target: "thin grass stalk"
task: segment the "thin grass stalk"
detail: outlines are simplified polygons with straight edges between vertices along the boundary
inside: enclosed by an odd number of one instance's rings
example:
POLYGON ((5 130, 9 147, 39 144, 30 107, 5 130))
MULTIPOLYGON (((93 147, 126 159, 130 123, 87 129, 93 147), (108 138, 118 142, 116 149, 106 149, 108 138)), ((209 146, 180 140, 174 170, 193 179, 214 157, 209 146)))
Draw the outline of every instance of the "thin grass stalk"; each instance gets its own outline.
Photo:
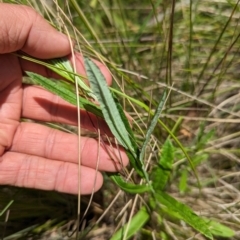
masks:
MULTIPOLYGON (((219 44, 226 30, 230 23, 235 12, 236 11, 239 4, 240 0, 238 0, 238 1, 235 5, 230 17, 229 16, 228 20, 224 26, 222 30, 209 55, 197 79, 196 84, 197 85, 199 85, 199 83, 202 78, 205 71, 208 66, 208 65, 214 54, 217 49, 217 47, 219 44)), ((206 82, 202 88, 198 93, 197 96, 200 96, 203 92, 205 88, 208 84, 210 82, 206 82)))

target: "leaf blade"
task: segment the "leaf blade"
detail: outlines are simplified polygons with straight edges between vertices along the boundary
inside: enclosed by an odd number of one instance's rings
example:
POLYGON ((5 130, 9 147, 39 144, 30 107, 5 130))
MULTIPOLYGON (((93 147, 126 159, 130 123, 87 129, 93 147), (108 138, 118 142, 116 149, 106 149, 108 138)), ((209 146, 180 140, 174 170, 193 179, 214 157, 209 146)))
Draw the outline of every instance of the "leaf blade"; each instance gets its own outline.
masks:
POLYGON ((174 160, 174 153, 173 155, 174 150, 170 140, 168 138, 163 145, 162 150, 162 154, 158 165, 153 168, 151 176, 152 184, 153 187, 155 191, 162 190, 163 190, 167 183, 172 169, 172 165, 174 160))
POLYGON ((178 201, 166 193, 161 191, 157 192, 156 192, 155 196, 157 200, 160 204, 165 206, 166 207, 165 212, 168 213, 168 209, 169 209, 169 213, 173 212, 175 217, 184 221, 198 231, 208 238, 213 240, 213 237, 208 225, 206 221, 193 212, 188 206, 178 201))
POLYGON ((122 179, 120 175, 115 174, 110 176, 111 178, 117 186, 118 186, 123 190, 126 192, 133 194, 139 194, 147 192, 150 192, 152 188, 148 185, 137 185, 132 183, 126 182, 122 179))
POLYGON ((128 223, 126 224, 113 235, 110 240, 120 240, 122 239, 124 235, 126 236, 126 240, 130 238, 135 234, 146 224, 150 217, 145 207, 142 207, 134 216, 128 226, 128 223), (128 231, 126 235, 125 234, 125 232, 127 228, 128 230, 128 231))
MULTIPOLYGON (((66 82, 59 80, 53 79, 49 79, 38 74, 31 72, 26 71, 26 73, 36 85, 38 85, 51 92, 52 93, 57 95, 71 104, 75 106, 77 106, 77 97, 74 91, 74 87, 69 84, 66 82)), ((79 104, 81 109, 85 109, 87 111, 91 112, 100 117, 104 117, 103 116, 99 107, 88 100, 80 96, 79 97, 79 104)))
POLYGON ((121 145, 128 149, 136 155, 127 130, 122 120, 116 105, 114 101, 110 91, 107 85, 104 77, 94 62, 87 58, 84 59, 85 63, 85 66, 88 78, 90 85, 100 104, 104 118, 107 123, 113 134, 121 145))

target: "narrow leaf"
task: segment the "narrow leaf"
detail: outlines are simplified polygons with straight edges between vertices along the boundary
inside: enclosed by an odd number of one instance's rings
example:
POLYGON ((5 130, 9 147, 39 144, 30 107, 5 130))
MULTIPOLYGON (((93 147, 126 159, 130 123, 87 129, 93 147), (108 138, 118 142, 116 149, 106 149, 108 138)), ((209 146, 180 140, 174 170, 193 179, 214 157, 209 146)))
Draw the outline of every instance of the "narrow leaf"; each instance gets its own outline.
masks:
POLYGON ((194 213, 189 207, 182 203, 178 201, 166 193, 161 191, 157 192, 156 192, 155 196, 157 200, 160 204, 160 208, 166 212, 167 213, 175 217, 184 221, 208 238, 213 240, 213 237, 208 224, 205 220, 194 213))
MULTIPOLYGON (((70 84, 64 81, 53 79, 49 79, 38 74, 30 72, 26 72, 27 75, 31 78, 34 83, 41 86, 52 93, 57 95, 68 102, 76 106, 77 106, 77 99, 75 91, 73 86, 70 84)), ((99 107, 88 100, 80 96, 79 97, 80 108, 81 108, 93 113, 98 116, 103 117, 103 116, 99 107)))
POLYGON ((220 223, 216 222, 215 221, 206 219, 206 221, 209 227, 209 229, 213 235, 222 237, 227 238, 233 237, 235 234, 235 232, 233 230, 226 226, 220 223))
POLYGON ((185 169, 181 172, 181 175, 179 183, 179 189, 180 193, 185 193, 187 191, 188 183, 187 185, 188 175, 188 171, 189 170, 185 169))
POLYGON ((139 160, 138 155, 139 157, 139 150, 137 149, 136 151, 137 159, 135 155, 133 155, 131 151, 127 150, 125 150, 131 165, 139 175, 140 177, 144 177, 145 176, 144 171, 144 169, 140 161, 139 160))
POLYGON ((151 191, 151 186, 147 185, 138 185, 131 183, 125 182, 120 175, 114 174, 115 175, 111 175, 111 178, 117 186, 118 186, 124 191, 133 194, 140 194, 142 193, 151 191))
POLYGON ((172 165, 174 160, 174 150, 171 141, 168 139, 167 139, 164 144, 162 148, 162 152, 159 164, 153 168, 151 176, 152 183, 154 190, 158 191, 159 190, 163 190, 167 183, 172 169, 172 165))
POLYGON ((82 80, 78 74, 75 74, 71 64, 69 60, 65 58, 55 58, 57 59, 52 59, 51 58, 50 63, 54 64, 47 67, 51 69, 51 70, 55 72, 59 75, 72 82, 78 81, 77 82, 82 92, 87 96, 95 100, 96 100, 96 96, 94 95, 92 91, 86 83, 82 80))
POLYGON ((130 140, 134 149, 134 153, 135 152, 139 149, 138 148, 135 137, 133 133, 132 129, 126 116, 119 101, 115 96, 113 92, 112 94, 115 102, 121 118, 124 124, 124 126, 125 126, 130 138, 130 140))
POLYGON ((146 223, 149 219, 150 217, 145 207, 142 207, 135 215, 131 220, 131 222, 126 224, 113 235, 110 240, 122 240, 124 235, 125 236, 126 236, 126 239, 128 239, 135 235, 146 223), (128 226, 128 231, 126 235, 125 234, 127 228, 128 226))
POLYGON ((134 148, 130 139, 129 134, 124 124, 120 115, 117 107, 115 103, 112 95, 108 87, 104 77, 100 70, 99 69, 94 62, 87 58, 85 58, 85 67, 86 69, 89 82, 90 82, 91 88, 96 96, 100 104, 104 118, 107 123, 113 134, 121 145, 130 150, 135 155, 136 155, 134 149, 134 148))
POLYGON ((141 163, 139 160, 139 150, 136 141, 135 137, 131 128, 128 120, 122 108, 122 107, 117 98, 114 97, 114 93, 113 96, 115 102, 121 118, 125 126, 130 138, 130 140, 134 149, 134 153, 136 153, 136 155, 131 152, 130 150, 126 150, 126 152, 127 154, 132 167, 133 167, 138 174, 142 177, 144 177, 143 168, 141 163), (137 155, 137 159, 136 157, 137 155))
POLYGON ((142 163, 146 149, 147 146, 149 142, 153 131, 157 123, 162 110, 166 99, 166 91, 164 91, 164 93, 160 102, 159 103, 149 127, 145 137, 145 141, 144 141, 140 155, 140 160, 142 163))
POLYGON ((153 131, 157 123, 163 107, 166 97, 166 91, 165 91, 161 100, 156 110, 153 118, 151 122, 145 137, 145 139, 140 153, 139 160, 142 166, 142 170, 144 174, 146 180, 149 182, 149 178, 147 172, 145 171, 143 166, 144 166, 143 162, 144 160, 144 156, 146 149, 147 146, 149 142, 153 131))
MULTIPOLYGON (((195 169, 192 161, 186 150, 178 139, 174 134, 161 120, 162 119, 158 119, 158 122, 163 129, 172 137, 175 142, 179 147, 181 149, 190 165, 191 169, 193 170, 194 174, 195 175, 198 182, 199 187, 200 186, 200 182, 196 171, 195 169)), ((145 110, 151 114, 149 115, 154 115, 154 114, 150 108, 145 104, 144 103, 137 100, 133 98, 132 98, 125 94, 115 89, 112 89, 110 90, 117 94, 121 96, 123 96, 129 100, 129 101, 133 102, 145 110)))

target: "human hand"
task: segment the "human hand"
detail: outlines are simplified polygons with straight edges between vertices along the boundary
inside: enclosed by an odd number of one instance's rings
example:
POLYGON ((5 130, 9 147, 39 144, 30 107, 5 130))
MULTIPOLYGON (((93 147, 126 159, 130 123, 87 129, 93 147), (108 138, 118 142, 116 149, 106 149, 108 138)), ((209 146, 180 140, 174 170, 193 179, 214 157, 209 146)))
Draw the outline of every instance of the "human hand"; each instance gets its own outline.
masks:
MULTIPOLYGON (((70 45, 67 37, 54 29, 39 15, 29 7, 9 4, 0 3, 0 86, 0 184, 47 190, 54 190, 67 193, 78 194, 78 140, 76 135, 70 134, 35 123, 25 122, 19 122, 22 117, 49 122, 56 122, 77 125, 77 109, 60 98, 36 86, 22 85, 23 71, 32 71, 50 77, 53 73, 42 66, 20 59, 11 53, 21 50, 27 54, 40 59, 48 59, 70 55, 70 45)), ((123 150, 115 149, 102 143, 98 151, 98 140, 85 137, 81 137, 81 160, 80 185, 82 194, 88 194, 99 189, 103 181, 101 173, 95 170, 99 159, 98 171, 119 171, 122 165, 127 165, 128 161, 127 157, 123 150), (115 152, 115 156, 121 155, 121 163, 112 158, 114 154, 109 155, 108 151, 115 152)), ((87 115, 81 110, 81 123, 84 128, 93 128, 92 124, 87 115)), ((83 60, 80 55, 76 55, 77 72, 84 74, 83 60)), ((97 63, 109 84, 111 83, 111 76, 103 64, 97 63)), ((106 129, 105 124, 100 122, 95 118, 96 125, 106 129)))

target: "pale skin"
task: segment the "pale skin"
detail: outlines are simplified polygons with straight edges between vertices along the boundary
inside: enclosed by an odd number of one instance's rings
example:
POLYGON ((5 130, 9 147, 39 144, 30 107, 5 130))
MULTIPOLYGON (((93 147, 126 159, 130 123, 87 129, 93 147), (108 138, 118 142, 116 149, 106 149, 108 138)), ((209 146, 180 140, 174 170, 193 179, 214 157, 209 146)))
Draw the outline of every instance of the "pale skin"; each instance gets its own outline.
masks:
MULTIPOLYGON (((49 128, 40 124, 20 121, 21 117, 42 121, 64 123, 77 126, 77 109, 60 98, 36 86, 29 86, 22 84, 22 77, 25 70, 36 72, 45 76, 53 76, 50 72, 43 67, 23 60, 12 54, 21 51, 36 58, 47 59, 66 56, 70 56, 71 52, 68 38, 54 29, 38 14, 33 10, 27 7, 0 3, 0 101, 0 185, 9 185, 46 190, 53 190, 73 194, 78 194, 78 143, 77 136, 49 128)), ((82 194, 88 194, 101 188, 103 181, 101 171, 117 171, 128 164, 128 159, 122 148, 114 148, 102 143, 98 152, 98 140, 85 137, 81 137, 81 160, 80 185, 82 194), (110 157, 108 151, 114 152, 114 157, 110 157), (99 160, 99 171, 96 171, 96 165, 99 160), (119 153, 121 157, 121 163, 119 163, 119 153)), ((83 128, 94 129, 88 115, 81 111, 81 124, 83 128)), ((111 75, 103 64, 97 62, 109 85, 111 82, 111 75)), ((77 71, 81 74, 85 73, 80 54, 76 54, 77 71)), ((93 118, 95 125, 101 127, 102 131, 106 131, 105 123, 93 118)))

